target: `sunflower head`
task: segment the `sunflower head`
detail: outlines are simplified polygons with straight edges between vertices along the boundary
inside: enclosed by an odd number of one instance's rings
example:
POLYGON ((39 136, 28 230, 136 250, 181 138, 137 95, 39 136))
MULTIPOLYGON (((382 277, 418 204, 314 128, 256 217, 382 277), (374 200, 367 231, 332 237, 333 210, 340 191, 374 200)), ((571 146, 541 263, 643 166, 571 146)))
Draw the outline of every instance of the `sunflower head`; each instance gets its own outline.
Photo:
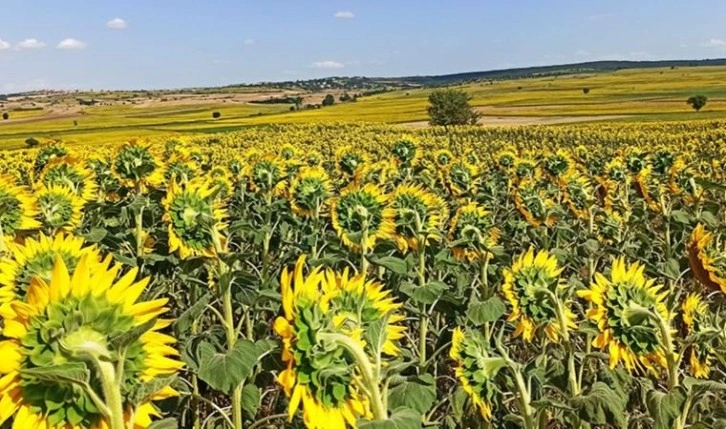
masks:
POLYGON ((280 150, 280 156, 283 160, 288 161, 292 160, 298 157, 299 153, 298 149, 291 144, 287 143, 282 146, 280 150))
POLYGON ((395 211, 388 206, 389 196, 384 194, 380 188, 373 184, 367 184, 361 187, 355 186, 342 190, 340 196, 333 199, 331 205, 332 224, 344 244, 352 250, 359 250, 364 243, 366 248, 371 248, 378 240, 391 238, 395 230, 395 226, 393 222, 395 211))
POLYGON ((85 201, 74 192, 69 186, 54 185, 47 187, 43 186, 36 192, 39 216, 42 227, 50 231, 60 231, 58 230, 73 231, 81 226, 83 215, 83 209, 85 201))
POLYGON ((25 301, 14 301, 0 310, 5 326, 3 334, 6 339, 0 342, 4 362, 0 365, 2 408, 0 423, 13 415, 15 427, 108 427, 108 419, 99 406, 99 397, 109 401, 107 389, 118 389, 122 408, 128 412, 124 419, 132 419, 136 427, 149 427, 152 415, 159 415, 151 402, 178 394, 166 384, 160 382, 155 391, 149 392, 144 403, 137 406, 132 399, 147 383, 175 373, 184 365, 174 359, 179 353, 170 346, 176 340, 157 331, 168 326, 170 322, 155 319, 166 312, 166 299, 144 302, 136 302, 148 283, 148 279, 136 282, 137 269, 133 269, 116 281, 121 266, 111 268, 87 254, 82 257, 71 276, 61 257, 56 260, 48 281, 36 277, 30 284, 25 301), (139 334, 125 342, 118 339, 136 330, 139 334), (78 374, 72 377, 52 376, 64 371, 78 374), (80 384, 73 380, 86 380, 80 384))
POLYGON ((595 217, 595 225, 597 229, 598 238, 601 242, 610 244, 620 242, 624 237, 626 222, 626 218, 616 211, 612 211, 599 214, 595 217))
POLYGON ((481 261, 492 258, 491 248, 497 244, 500 236, 500 231, 494 225, 494 221, 488 211, 474 203, 470 203, 459 208, 452 219, 448 237, 452 244, 452 251, 457 260, 469 262, 481 261))
POLYGON ((355 176, 361 167, 368 163, 368 158, 365 153, 350 146, 343 146, 336 151, 336 167, 341 176, 350 178, 355 176))
POLYGON ((437 167, 442 168, 447 168, 454 159, 455 158, 452 152, 446 149, 440 149, 434 152, 434 162, 437 167))
POLYGON ((310 167, 321 166, 324 159, 318 151, 312 150, 310 151, 306 151, 304 158, 305 164, 310 167))
POLYGON ((662 211, 661 202, 662 198, 668 195, 664 185, 660 181, 658 177, 653 174, 652 168, 646 167, 639 171, 636 177, 635 183, 639 194, 647 204, 648 208, 655 212, 659 213, 662 211))
POLYGON ((642 170, 648 166, 648 154, 640 149, 635 147, 631 147, 625 157, 625 163, 629 172, 634 175, 637 175, 642 170))
POLYGON ((670 169, 669 180, 669 187, 672 195, 679 195, 683 197, 687 203, 692 204, 699 200, 703 193, 703 188, 697 184, 696 180, 697 174, 694 169, 688 166, 682 158, 680 158, 675 161, 670 169))
POLYGON ((280 194, 284 188, 286 174, 284 164, 278 159, 271 155, 265 155, 249 163, 246 169, 246 175, 249 181, 250 187, 254 192, 280 194))
POLYGON ((504 171, 508 171, 514 167, 518 157, 516 152, 512 150, 508 149, 502 149, 496 156, 496 162, 498 167, 504 171))
POLYGON ((47 163, 54 159, 63 157, 69 154, 68 149, 64 145, 55 143, 57 144, 51 144, 40 149, 37 154, 34 165, 34 172, 37 173, 41 172, 47 163))
POLYGON ((662 175, 666 175, 671 169, 674 164, 675 160, 675 156, 670 150, 665 148, 661 148, 654 153, 652 158, 652 162, 653 170, 658 174, 662 175))
POLYGON ((303 217, 312 217, 319 216, 324 205, 332 195, 332 185, 326 172, 322 167, 303 167, 291 184, 289 195, 292 211, 297 215, 303 217))
POLYGON ((682 317, 686 336, 698 336, 702 337, 690 344, 689 357, 689 371, 691 375, 697 378, 707 378, 710 374, 714 348, 713 340, 704 335, 707 331, 717 332, 711 325, 709 317, 710 312, 707 304, 699 294, 691 293, 686 298, 681 307, 682 317))
POLYGON ((211 169, 207 174, 207 178, 211 185, 217 189, 217 197, 223 201, 232 195, 234 191, 234 186, 229 171, 223 167, 217 166, 211 169))
POLYGON ((480 165, 481 161, 480 157, 479 156, 474 149, 467 149, 465 152, 463 157, 467 163, 474 165, 480 165))
POLYGON ((180 184, 186 183, 196 177, 200 176, 201 172, 198 164, 188 155, 173 155, 157 168, 149 180, 156 186, 161 186, 173 182, 180 184))
POLYGON ((554 202, 547 198, 544 190, 539 188, 534 180, 529 179, 525 179, 518 184, 514 191, 514 200, 516 208, 529 224, 536 228, 542 225, 550 227, 554 225, 557 220, 553 212, 554 202))
POLYGON ((31 193, 27 187, 16 185, 12 177, 6 176, 0 176, 0 225, 3 235, 9 237, 13 237, 18 231, 38 229, 41 226, 35 218, 38 213, 38 204, 35 195, 31 193))
POLYGON ((445 222, 448 218, 448 209, 446 203, 442 198, 418 185, 400 185, 392 194, 390 206, 395 212, 395 229, 394 238, 400 250, 405 253, 410 249, 419 250, 422 241, 438 238, 445 222))
POLYGON ((397 356, 400 352, 397 343, 403 336, 404 328, 396 325, 403 318, 395 313, 401 305, 394 302, 380 284, 366 280, 362 275, 350 277, 347 270, 341 275, 331 271, 323 272, 319 267, 304 275, 305 258, 300 257, 292 274, 285 268, 281 280, 283 316, 276 318, 274 329, 282 339, 283 345, 282 359, 287 368, 277 377, 286 394, 291 398, 288 411, 291 418, 302 403, 304 421, 307 426, 317 428, 354 426, 357 418, 365 418, 371 415, 369 404, 361 388, 360 377, 355 359, 337 343, 326 338, 326 334, 339 334, 350 338, 361 346, 367 354, 397 356), (373 350, 374 345, 365 342, 364 337, 373 324, 378 324, 381 320, 385 321, 384 328, 385 342, 380 350, 373 350))
POLYGON ((477 166, 468 163, 462 159, 458 159, 453 161, 452 161, 446 170, 446 183, 449 190, 454 196, 458 196, 469 193, 476 193, 479 180, 478 181, 479 170, 477 166))
POLYGON ((605 176, 606 180, 610 180, 616 183, 625 183, 629 177, 627 168, 623 161, 619 158, 615 158, 608 162, 605 166, 605 176))
POLYGON ((152 153, 149 147, 140 144, 136 142, 130 142, 120 148, 113 164, 113 170, 122 184, 129 187, 142 187, 151 178, 153 173, 161 166, 161 162, 152 153))
POLYGON ((589 209, 594 205, 595 201, 594 191, 588 178, 582 174, 576 173, 572 173, 566 175, 563 179, 562 184, 564 192, 564 199, 567 206, 574 215, 581 219, 588 219, 589 215, 589 209))
POLYGON ((458 327, 453 330, 450 356, 456 364, 455 373, 464 390, 485 420, 491 420, 492 412, 491 408, 498 390, 495 378, 500 369, 506 366, 506 361, 502 358, 494 355, 490 352, 487 340, 477 331, 465 331, 458 327))
POLYGON ((81 160, 71 156, 59 157, 48 162, 43 169, 39 177, 39 183, 43 186, 49 187, 54 185, 65 186, 73 190, 75 194, 87 201, 90 201, 94 199, 97 186, 94 172, 84 164, 81 160))
POLYGON ((544 170, 553 178, 558 178, 563 176, 569 172, 574 167, 574 162, 568 153, 561 149, 555 153, 550 155, 545 158, 543 165, 544 170))
POLYGON ((600 333, 593 342, 596 347, 609 350, 611 367, 615 367, 619 362, 623 362, 626 368, 631 371, 639 371, 646 370, 657 373, 658 369, 666 366, 666 359, 664 349, 660 341, 660 330, 656 316, 667 322, 672 318, 664 302, 669 292, 661 292, 662 286, 655 284, 655 280, 646 278, 644 273, 645 267, 637 263, 627 265, 622 258, 614 260, 609 278, 599 273, 595 273, 595 281, 588 290, 579 291, 578 295, 590 302, 592 306, 587 313, 588 318, 597 323, 600 333))
MULTIPOLYGON (((502 289, 504 297, 513 306, 508 320, 517 323, 514 336, 521 336, 527 342, 532 341, 538 329, 542 329, 551 341, 558 342, 561 335, 561 328, 557 313, 555 298, 561 294, 562 287, 559 277, 562 270, 558 265, 556 258, 544 249, 536 254, 531 247, 525 254, 520 255, 510 267, 504 270, 504 284, 502 289)), ((574 328, 574 315, 569 309, 565 309, 565 322, 569 327, 574 328)))
POLYGON ((183 186, 170 183, 163 204, 165 211, 163 218, 168 225, 169 243, 169 251, 174 252, 178 250, 182 259, 197 256, 213 257, 219 244, 215 240, 220 239, 220 231, 225 228, 224 219, 228 215, 222 203, 216 197, 216 189, 209 181, 199 178, 191 181, 183 186))
POLYGON ((532 179, 536 177, 538 172, 536 162, 528 158, 518 157, 515 162, 514 167, 514 172, 518 180, 532 179))
POLYGON ((411 136, 405 136, 393 144, 391 151, 397 164, 401 167, 408 168, 416 166, 421 156, 420 150, 417 142, 411 136))
POLYGON ((714 235, 706 230, 704 224, 698 224, 692 233, 689 241, 687 247, 689 262, 692 271, 697 280, 707 287, 713 290, 720 290, 726 294, 726 252, 718 249, 715 243, 714 235))

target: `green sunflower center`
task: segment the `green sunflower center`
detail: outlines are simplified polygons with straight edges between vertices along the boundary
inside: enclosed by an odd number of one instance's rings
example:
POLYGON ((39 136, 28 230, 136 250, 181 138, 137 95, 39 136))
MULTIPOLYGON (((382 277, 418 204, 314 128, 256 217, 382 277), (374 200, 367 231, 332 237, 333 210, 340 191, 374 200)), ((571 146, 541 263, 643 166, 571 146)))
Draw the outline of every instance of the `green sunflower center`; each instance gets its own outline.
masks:
POLYGON ((206 249, 213 245, 212 230, 217 221, 214 216, 214 209, 212 204, 195 193, 186 191, 175 197, 170 207, 171 225, 175 232, 186 246, 196 250, 201 250, 206 249))
POLYGON ((22 214, 21 202, 14 196, 0 189, 0 225, 4 234, 11 235, 21 226, 22 214))
POLYGON ((551 293, 555 293, 558 285, 558 281, 557 277, 552 277, 543 267, 531 266, 523 268, 514 274, 514 292, 517 296, 521 309, 522 313, 530 318, 538 325, 551 323, 557 320, 556 310, 552 301, 551 293))
MULTIPOLYGON (((92 364, 81 357, 91 354, 113 360, 120 359, 114 347, 114 340, 135 327, 133 316, 125 315, 120 306, 111 304, 103 298, 88 295, 83 298, 69 298, 64 301, 49 304, 44 313, 31 319, 27 335, 21 341, 24 358, 20 370, 23 399, 31 406, 34 412, 47 416, 49 424, 55 427, 64 425, 90 427, 99 421, 102 415, 85 388, 59 375, 72 366, 78 372, 87 374, 88 387, 95 392, 101 392, 101 383, 92 364)), ((124 387, 127 392, 140 383, 139 377, 144 368, 144 356, 143 345, 137 339, 124 352, 124 387)))
POLYGON ((370 233, 375 233, 379 228, 383 220, 383 205, 376 200, 375 196, 364 191, 360 190, 345 195, 340 198, 337 208, 338 221, 343 231, 347 234, 351 235, 362 234, 366 222, 370 233))
POLYGON ((655 352, 659 346, 659 328, 657 322, 651 317, 644 315, 641 309, 655 311, 656 300, 646 289, 630 284, 612 284, 608 289, 605 295, 607 310, 607 320, 615 338, 630 350, 637 355, 646 355, 655 352))
POLYGON ((71 224, 73 219, 73 202, 67 195, 47 193, 42 195, 38 199, 38 204, 41 214, 43 222, 47 227, 56 228, 60 228, 71 224))

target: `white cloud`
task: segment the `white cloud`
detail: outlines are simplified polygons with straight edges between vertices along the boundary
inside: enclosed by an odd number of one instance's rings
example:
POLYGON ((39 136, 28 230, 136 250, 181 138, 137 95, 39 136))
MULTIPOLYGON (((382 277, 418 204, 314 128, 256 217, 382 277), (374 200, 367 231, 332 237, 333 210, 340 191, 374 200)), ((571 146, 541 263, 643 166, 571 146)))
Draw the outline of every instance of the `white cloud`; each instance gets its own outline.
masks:
POLYGON ((336 61, 328 60, 324 60, 326 61, 313 62, 312 67, 320 69, 341 69, 345 67, 346 66, 342 63, 336 61))
POLYGON ((76 39, 68 38, 61 41, 57 46, 58 49, 71 50, 80 50, 85 49, 86 43, 76 39))
POLYGON ((353 19, 355 16, 353 12, 347 11, 340 11, 336 13, 335 13, 334 17, 337 19, 353 19))
POLYGON ((581 57, 590 56, 591 54, 591 53, 585 50, 577 50, 574 55, 577 56, 581 57))
POLYGON ((34 38, 28 38, 23 41, 18 43, 16 46, 17 49, 37 49, 42 48, 46 46, 46 43, 40 41, 34 38))
POLYGON ((709 41, 701 43, 700 46, 704 47, 713 48, 725 49, 726 47, 726 41, 719 39, 715 38, 711 38, 709 41))
POLYGON ((11 44, 1 39, 0 40, 0 50, 6 50, 11 48, 11 44))
POLYGON ((106 27, 113 29, 125 29, 127 25, 126 21, 124 19, 118 18, 114 18, 106 23, 106 27))
POLYGON ((244 39, 244 44, 247 45, 253 45, 255 44, 255 40, 253 39, 246 39, 245 41, 244 39))

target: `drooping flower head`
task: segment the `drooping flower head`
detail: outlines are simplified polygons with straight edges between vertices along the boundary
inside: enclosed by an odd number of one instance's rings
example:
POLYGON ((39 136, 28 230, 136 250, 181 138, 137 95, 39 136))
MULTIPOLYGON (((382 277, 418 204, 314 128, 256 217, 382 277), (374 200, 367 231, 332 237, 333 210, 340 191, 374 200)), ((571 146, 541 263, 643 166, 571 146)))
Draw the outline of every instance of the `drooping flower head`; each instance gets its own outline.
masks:
POLYGON ((670 320, 671 316, 664 302, 669 291, 661 292, 662 285, 655 285, 655 280, 646 278, 643 265, 636 263, 627 266, 623 258, 614 260, 609 278, 599 273, 595 273, 595 281, 588 290, 578 291, 578 295, 590 302, 592 306, 587 313, 587 317, 597 323, 600 333, 592 344, 601 349, 608 349, 610 357, 610 366, 614 367, 621 361, 629 371, 646 370, 657 373, 659 368, 666 366, 665 352, 660 340, 659 324, 654 318, 659 317, 666 321, 670 320), (650 312, 653 317, 646 317, 644 312, 650 312))
POLYGON ((726 252, 719 250, 715 244, 714 235, 706 230, 703 224, 698 224, 692 233, 687 246, 689 262, 692 271, 697 280, 707 287, 713 290, 720 290, 726 294, 726 252))
POLYGON ((667 195, 664 184, 660 182, 659 178, 653 174, 652 168, 646 167, 639 171, 636 177, 635 182, 638 192, 647 204, 648 208, 657 213, 662 212, 661 199, 667 195))
POLYGON ((694 204, 702 198, 704 193, 704 189, 696 183, 697 172, 685 163, 682 158, 678 158, 673 164, 670 169, 669 180, 669 186, 671 194, 675 196, 681 196, 689 204, 694 204))
MULTIPOLYGON (((545 250, 540 251, 535 255, 534 249, 530 248, 527 252, 519 256, 514 262, 511 267, 504 270, 504 284, 502 288, 504 297, 513 308, 507 321, 518 323, 514 332, 514 337, 522 336, 525 341, 529 342, 533 340, 538 329, 542 329, 548 338, 554 342, 558 341, 562 334, 555 301, 555 297, 559 297, 562 293, 562 285, 559 278, 562 269, 558 267, 557 259, 545 250)), ((568 328, 575 328, 574 322, 575 316, 566 306, 564 310, 564 321, 568 328)))
POLYGON ((290 187, 289 197, 293 213, 299 216, 308 218, 321 215, 322 209, 332 195, 332 185, 326 172, 322 167, 303 167, 300 172, 293 181, 290 187))
POLYGON ((530 179, 526 179, 521 181, 514 190, 514 200, 516 208, 529 224, 536 228, 542 225, 551 227, 556 223, 557 219, 553 212, 554 202, 547 198, 545 190, 539 188, 534 180, 530 179))
POLYGON ((108 268, 109 258, 102 264, 86 253, 81 259, 71 277, 61 257, 56 260, 49 281, 35 277, 28 288, 25 301, 14 301, 0 309, 5 328, 2 333, 6 339, 0 342, 3 359, 0 367, 0 424, 12 416, 16 428, 109 428, 108 403, 118 401, 126 421, 132 420, 135 428, 147 428, 151 423, 151 418, 160 414, 151 402, 179 394, 163 382, 154 390, 141 395, 143 402, 135 405, 132 399, 145 383, 173 374, 184 365, 176 359, 178 352, 171 346, 176 340, 158 331, 170 325, 170 321, 156 319, 167 311, 167 299, 137 302, 149 280, 134 281, 139 270, 135 268, 116 280, 121 266, 108 268), (138 330, 138 336, 124 341, 119 340, 133 330, 138 330), (118 389, 113 399, 104 393, 118 389))
POLYGON ((389 196, 384 194, 380 188, 373 184, 367 184, 362 187, 349 187, 342 190, 339 197, 333 199, 331 205, 331 214, 333 227, 344 244, 351 249, 356 251, 360 249, 363 243, 367 248, 371 248, 379 240, 391 238, 395 230, 393 218, 396 212, 388 206, 389 196))
POLYGON ((459 208, 452 219, 448 237, 449 241, 453 243, 452 250, 453 255, 459 260, 471 263, 483 260, 494 257, 489 250, 498 243, 500 235, 499 229, 495 227, 494 221, 490 213, 484 208, 473 202, 459 208))
POLYGON ((500 369, 507 364, 501 357, 493 356, 489 349, 486 339, 477 331, 469 331, 465 332, 458 326, 453 332, 450 356, 456 363, 456 376, 462 387, 485 420, 490 421, 492 414, 492 405, 495 401, 495 395, 500 392, 494 379, 500 369))
POLYGON ((713 330, 709 318, 709 309, 707 304, 699 294, 691 293, 686 298, 681 307, 682 313, 682 318, 685 329, 686 336, 695 336, 700 334, 703 337, 698 341, 693 342, 690 346, 689 361, 689 371, 691 375, 697 378, 708 378, 711 371, 711 362, 713 359, 713 346, 710 341, 706 340, 702 334, 708 330, 713 330))
POLYGON ((183 186, 171 182, 167 190, 167 194, 162 203, 165 209, 163 220, 168 224, 169 244, 169 249, 171 253, 178 251, 182 259, 198 256, 212 257, 216 255, 216 248, 215 239, 221 239, 220 232, 226 227, 224 220, 227 216, 226 210, 221 202, 216 198, 216 188, 212 186, 210 182, 201 178, 192 180, 183 186))
POLYGON ((401 251, 405 253, 410 249, 419 250, 422 238, 426 240, 439 238, 449 214, 446 202, 439 196, 417 185, 409 185, 405 184, 397 187, 391 197, 390 206, 395 212, 395 230, 394 237, 397 245, 401 251))
POLYGON ((574 173, 565 175, 562 181, 564 200, 570 211, 578 218, 585 220, 589 219, 589 211, 595 202, 595 196, 591 183, 587 177, 578 173, 574 173))

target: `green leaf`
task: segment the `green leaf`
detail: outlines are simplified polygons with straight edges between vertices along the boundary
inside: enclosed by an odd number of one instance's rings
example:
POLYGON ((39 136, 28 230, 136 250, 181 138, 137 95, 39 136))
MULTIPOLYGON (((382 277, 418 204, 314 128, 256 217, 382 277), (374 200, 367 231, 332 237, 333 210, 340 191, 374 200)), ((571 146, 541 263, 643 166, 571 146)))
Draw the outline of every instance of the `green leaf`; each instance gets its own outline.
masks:
POLYGON ((390 408, 394 409, 403 407, 411 409, 421 414, 427 413, 433 405, 436 399, 436 391, 433 377, 429 374, 423 374, 419 377, 411 378, 403 383, 393 388, 389 391, 388 402, 390 408))
POLYGON ((677 280, 680 276, 680 266, 678 260, 671 258, 664 263, 663 268, 663 273, 668 277, 673 280, 677 280))
POLYGON ((174 330, 178 337, 189 330, 195 319, 201 314, 208 303, 210 302, 212 295, 208 293, 201 298, 195 301, 194 304, 184 311, 176 320, 173 325, 174 330))
POLYGON ((253 420, 256 415, 260 405, 261 397, 261 389, 253 384, 248 384, 243 387, 242 394, 242 407, 244 412, 247 417, 253 420))
POLYGON ((388 420, 382 421, 373 421, 359 422, 358 427, 361 429, 421 429, 423 424, 421 415, 413 410, 405 408, 400 408, 395 410, 388 420))
POLYGON ((21 369, 20 373, 26 376, 30 376, 43 381, 60 382, 69 382, 79 384, 87 384, 90 379, 90 371, 84 363, 80 362, 71 362, 67 363, 43 367, 25 369, 21 369))
POLYGON ((140 384, 132 393, 129 398, 132 403, 137 406, 150 401, 153 396, 162 389, 170 385, 176 378, 175 376, 163 377, 155 378, 148 382, 140 384))
POLYGON ((441 298, 443 292, 448 290, 449 286, 442 282, 437 281, 433 281, 421 286, 416 285, 409 283, 403 283, 400 288, 401 292, 412 298, 415 302, 425 304, 432 304, 441 298))
POLYGON ((593 425, 605 425, 609 424, 618 427, 623 428, 627 425, 625 408, 627 401, 627 397, 621 397, 605 383, 599 382, 595 382, 587 394, 576 396, 570 399, 570 405, 574 408, 581 419, 593 425))
POLYGON ((408 272, 408 266, 405 260, 398 258, 390 256, 378 257, 368 256, 367 258, 372 264, 377 266, 381 266, 394 273, 400 275, 406 275, 408 272))
POLYGON ((505 314, 506 310, 506 306, 502 300, 499 297, 495 296, 483 302, 476 300, 472 300, 467 313, 468 319, 476 326, 480 326, 487 322, 492 322, 497 320, 505 314))
POLYGON ((684 224, 689 224, 691 221, 691 216, 687 213, 681 210, 675 210, 671 212, 671 218, 677 222, 684 224))
POLYGON ((178 429, 178 424, 175 418, 167 418, 165 419, 156 421, 151 424, 147 429, 178 429))
POLYGON ((130 330, 123 333, 115 337, 110 340, 110 348, 116 350, 124 349, 136 341, 145 333, 152 329, 156 323, 156 319, 152 319, 141 325, 136 326, 130 330))
POLYGON ((224 353, 218 353, 212 345, 208 343, 204 343, 200 345, 201 360, 198 376, 209 385, 216 390, 229 394, 233 392, 235 388, 247 378, 260 357, 266 352, 263 348, 247 340, 239 340, 231 351, 224 353))
POLYGON ((90 243, 97 243, 101 241, 105 238, 107 234, 107 229, 94 227, 87 233, 82 235, 85 240, 90 243))
POLYGON ((670 429, 675 427, 675 423, 680 416, 684 404, 686 400, 687 396, 682 387, 679 387, 667 393, 654 390, 648 392, 646 398, 646 404, 650 415, 653 419, 653 429, 670 429))

